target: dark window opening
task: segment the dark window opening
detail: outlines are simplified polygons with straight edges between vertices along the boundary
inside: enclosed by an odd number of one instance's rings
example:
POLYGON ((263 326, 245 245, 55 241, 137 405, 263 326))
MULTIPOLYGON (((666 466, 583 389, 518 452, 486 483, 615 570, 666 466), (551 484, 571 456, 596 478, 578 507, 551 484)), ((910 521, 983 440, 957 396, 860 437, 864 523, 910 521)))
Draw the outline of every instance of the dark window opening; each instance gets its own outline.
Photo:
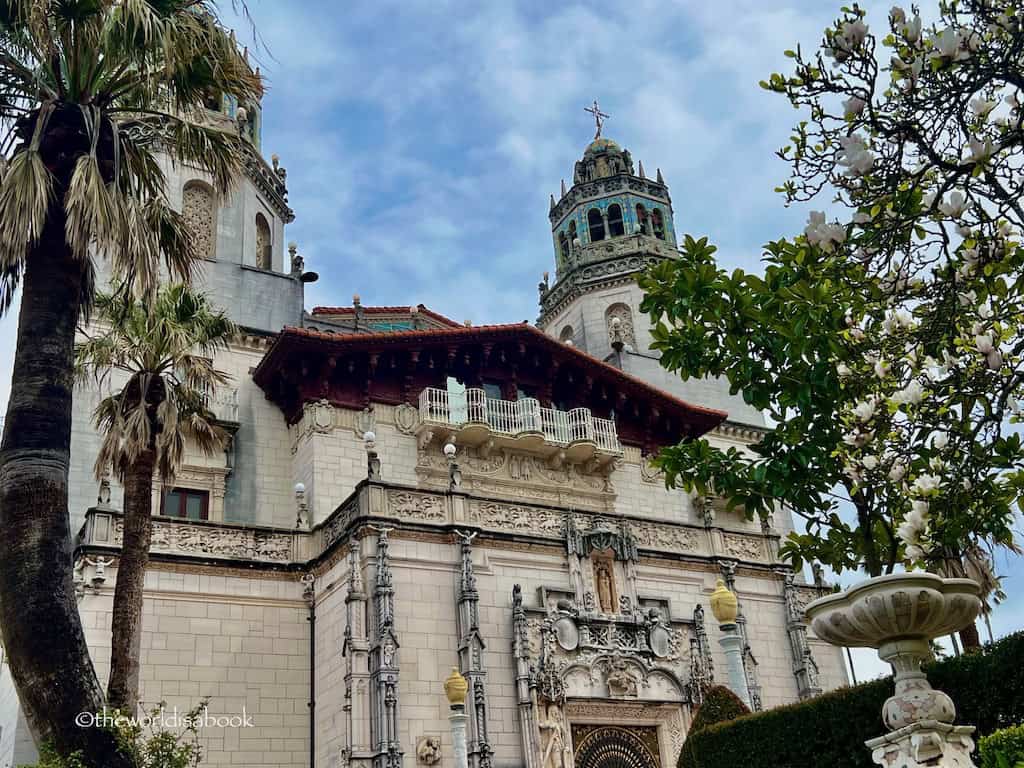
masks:
POLYGON ((636 212, 638 228, 638 233, 650 234, 649 220, 646 209, 641 203, 636 206, 636 212))
POLYGON ((576 222, 575 221, 571 222, 570 221, 568 238, 570 248, 574 247, 577 236, 577 229, 576 222))
POLYGON ((621 207, 617 204, 611 204, 608 209, 608 226, 611 237, 621 236, 625 234, 621 207))
POLYGON ((591 242, 595 242, 603 240, 605 236, 603 219, 599 210, 595 208, 588 211, 588 221, 589 235, 591 242))
POLYGON ((484 382, 482 387, 487 398, 495 399, 499 400, 503 399, 502 394, 502 387, 500 384, 489 382, 484 382))
POLYGON ((209 511, 209 492, 182 488, 173 488, 164 494, 161 504, 161 515, 193 520, 207 520, 209 511))
POLYGON ((659 239, 665 240, 665 232, 664 223, 661 210, 656 208, 652 212, 651 216, 653 224, 653 234, 659 239))
POLYGON ((202 100, 206 109, 219 113, 223 111, 222 97, 220 93, 212 92, 207 92, 202 100))
POLYGON ((567 260, 569 256, 569 242, 564 232, 559 234, 559 248, 562 259, 567 260))

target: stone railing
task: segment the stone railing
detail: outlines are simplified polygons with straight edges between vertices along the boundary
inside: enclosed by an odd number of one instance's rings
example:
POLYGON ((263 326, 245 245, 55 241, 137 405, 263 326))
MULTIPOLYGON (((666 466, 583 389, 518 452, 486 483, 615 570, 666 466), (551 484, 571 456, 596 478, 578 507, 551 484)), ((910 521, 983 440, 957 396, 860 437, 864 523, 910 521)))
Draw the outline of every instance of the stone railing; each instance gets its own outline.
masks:
POLYGON ((578 443, 592 443, 599 452, 622 455, 622 447, 617 435, 615 423, 611 420, 594 417, 588 408, 576 408, 566 412, 542 406, 536 398, 528 398, 512 401, 486 397, 484 390, 471 388, 459 393, 433 388, 426 388, 421 392, 419 403, 421 421, 425 424, 459 428, 475 425, 485 426, 490 434, 514 438, 532 434, 542 436, 545 443, 566 449, 578 443))

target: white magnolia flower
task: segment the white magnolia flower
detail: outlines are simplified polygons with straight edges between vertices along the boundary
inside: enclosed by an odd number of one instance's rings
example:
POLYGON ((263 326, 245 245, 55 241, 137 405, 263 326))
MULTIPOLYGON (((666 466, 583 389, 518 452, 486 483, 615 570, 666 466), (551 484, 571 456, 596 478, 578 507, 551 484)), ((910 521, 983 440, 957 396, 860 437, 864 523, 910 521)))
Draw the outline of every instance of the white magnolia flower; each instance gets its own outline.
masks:
POLYGON ((848 172, 852 175, 862 175, 869 172, 875 161, 875 156, 869 149, 864 139, 858 136, 853 135, 838 138, 842 148, 838 154, 838 163, 848 168, 848 172))
POLYGON ((944 432, 938 432, 932 436, 932 440, 931 441, 933 449, 943 451, 947 446, 949 442, 948 434, 944 432))
POLYGON ((972 487, 972 484, 970 480, 965 478, 961 481, 961 485, 965 491, 970 491, 972 487))
POLYGON ((865 224, 870 222, 873 220, 871 215, 867 212, 858 211, 853 215, 852 219, 853 223, 860 224, 865 224))
POLYGON ((936 192, 932 191, 922 195, 922 205, 924 210, 927 210, 931 208, 937 196, 936 192))
POLYGON ((890 19, 894 25, 906 23, 906 15, 903 9, 898 6, 893 6, 890 11, 890 19))
POLYGON ((930 467, 933 471, 940 472, 946 467, 946 462, 938 457, 934 457, 930 459, 929 464, 930 467))
POLYGON ((906 544, 911 545, 911 542, 916 541, 919 534, 919 530, 915 525, 908 521, 905 521, 897 527, 897 536, 906 544))
POLYGON ((837 223, 827 224, 824 212, 812 211, 809 215, 808 222, 805 228, 805 235, 809 243, 818 247, 827 252, 831 252, 835 245, 844 242, 846 238, 846 229, 837 223))
POLYGON ((870 470, 874 470, 879 465, 879 461, 876 456, 871 455, 867 455, 863 457, 862 462, 861 462, 865 469, 870 470))
POLYGON ((923 495, 938 490, 942 481, 937 475, 922 474, 914 482, 913 487, 913 491, 919 495, 923 495))
POLYGON ((900 29, 902 33, 908 41, 913 44, 919 41, 921 37, 922 27, 922 21, 920 16, 915 15, 913 19, 908 22, 904 23, 900 29))
POLYGON ((967 202, 963 194, 959 190, 954 190, 949 196, 948 200, 939 203, 939 210, 947 216, 954 219, 959 218, 967 208, 967 202))
POLYGON ((839 363, 837 366, 837 371, 838 375, 842 378, 846 378, 852 375, 852 370, 844 363, 839 363))
POLYGON ((974 248, 965 248, 961 250, 961 254, 968 265, 975 265, 978 259, 978 251, 974 248))
POLYGON ((986 301, 979 306, 978 312, 980 317, 987 320, 993 318, 993 310, 991 306, 990 302, 986 301))
POLYGON ((1001 351, 997 349, 994 349, 986 355, 986 360, 988 367, 992 370, 998 370, 1002 367, 1003 361, 1003 357, 1001 351))
POLYGON ((853 22, 845 22, 841 28, 841 35, 849 51, 854 50, 859 47, 864 41, 868 32, 868 27, 863 21, 859 19, 853 22))
POLYGON ((975 339, 976 349, 981 353, 986 355, 994 350, 993 338, 991 333, 978 334, 975 339))
POLYGON ((907 471, 907 465, 899 460, 892 464, 888 474, 889 479, 895 482, 899 482, 905 475, 907 471))
POLYGON ((984 118, 998 105, 998 101, 993 101, 987 100, 982 97, 978 97, 970 102, 970 106, 978 117, 984 118))
POLYGON ((1015 398, 1011 396, 1007 399, 1007 404, 1012 414, 1016 415, 1020 415, 1022 410, 1022 406, 1020 402, 1015 398))
POLYGON ((915 327, 916 323, 911 313, 907 310, 902 308, 895 311, 893 315, 894 319, 900 327, 909 328, 915 327))
POLYGON ((913 378, 905 387, 899 390, 892 396, 891 400, 898 405, 906 404, 913 405, 919 404, 924 399, 924 389, 920 382, 913 378))
POLYGON ((963 224, 959 224, 956 229, 957 233, 963 238, 966 239, 971 237, 973 233, 969 226, 963 224))
POLYGON ((994 146, 991 140, 987 138, 983 141, 973 138, 969 139, 969 152, 968 162, 976 164, 986 162, 994 152, 994 146))
POLYGON ((980 322, 974 322, 971 327, 971 333, 976 336, 980 335, 985 333, 985 325, 980 322))
POLYGON ((1000 220, 997 226, 997 230, 999 235, 1004 238, 1010 238, 1017 234, 1016 230, 1009 222, 1005 220, 1000 220))
POLYGON ((876 409, 876 403, 871 400, 865 400, 857 403, 854 408, 853 411, 860 422, 867 422, 874 416, 876 409))
POLYGON ((860 328, 856 327, 850 330, 850 334, 855 340, 860 341, 865 338, 865 332, 860 328))
POLYGON ((929 502, 925 500, 913 500, 911 506, 912 509, 911 514, 916 516, 916 519, 920 519, 924 521, 929 513, 929 502))
POLYGON ((919 546, 914 544, 908 544, 905 549, 907 557, 911 560, 919 560, 923 558, 926 552, 919 546))
POLYGON ((863 111, 867 103, 867 102, 855 96, 843 102, 844 112, 844 116, 849 119, 859 116, 863 111))
POLYGON ((969 57, 969 53, 963 49, 961 34, 952 27, 948 27, 939 34, 932 37, 931 42, 936 52, 932 55, 932 59, 944 59, 952 61, 957 61, 965 59, 969 57))
POLYGON ((882 379, 886 377, 890 371, 891 365, 881 360, 875 362, 873 369, 876 377, 882 379))
POLYGON ((969 291, 958 293, 959 304, 964 307, 972 306, 976 304, 978 300, 977 293, 973 289, 969 291))

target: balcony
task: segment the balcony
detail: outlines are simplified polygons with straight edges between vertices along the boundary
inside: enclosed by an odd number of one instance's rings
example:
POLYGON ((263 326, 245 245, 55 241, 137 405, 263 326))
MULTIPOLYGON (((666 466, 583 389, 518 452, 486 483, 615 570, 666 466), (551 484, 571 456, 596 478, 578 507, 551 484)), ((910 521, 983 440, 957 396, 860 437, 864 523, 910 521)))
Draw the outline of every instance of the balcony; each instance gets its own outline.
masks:
POLYGON ((237 424, 239 410, 238 389, 228 387, 217 387, 205 392, 203 396, 204 403, 218 421, 229 424, 237 424))
POLYGON ((504 445, 553 457, 558 456, 573 462, 587 461, 594 458, 607 461, 622 454, 622 447, 618 438, 614 421, 593 416, 588 408, 577 408, 565 411, 542 407, 536 398, 528 398, 512 401, 486 397, 485 390, 469 388, 463 393, 428 387, 421 392, 419 403, 421 423, 428 428, 440 428, 455 437, 458 444, 474 446, 487 445, 504 445))

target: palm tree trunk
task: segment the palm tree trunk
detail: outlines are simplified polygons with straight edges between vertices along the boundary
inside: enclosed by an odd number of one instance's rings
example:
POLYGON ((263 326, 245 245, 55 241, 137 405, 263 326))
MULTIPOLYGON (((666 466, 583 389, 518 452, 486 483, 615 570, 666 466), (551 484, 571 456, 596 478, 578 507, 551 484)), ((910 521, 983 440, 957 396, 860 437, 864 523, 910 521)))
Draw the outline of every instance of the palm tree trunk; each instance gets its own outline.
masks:
POLYGON ((965 653, 969 653, 977 650, 982 647, 979 634, 976 623, 972 623, 959 631, 959 637, 965 653))
POLYGON ((144 578, 148 562, 152 530, 152 485, 156 456, 155 448, 151 445, 140 456, 125 475, 124 492, 124 529, 121 555, 118 566, 111 631, 112 637, 111 665, 107 691, 108 705, 134 715, 137 709, 139 697, 139 680, 144 578))
POLYGON ((41 240, 29 252, 24 279, 11 391, 0 457, 0 627, 21 705, 38 744, 48 743, 63 756, 80 749, 86 764, 114 768, 131 765, 117 750, 113 735, 108 730, 78 726, 76 716, 83 712, 98 712, 103 706, 103 693, 88 653, 72 581, 72 552, 68 506, 68 482, 75 329, 79 314, 83 276, 82 263, 74 260, 65 242, 63 213, 58 202, 53 204, 41 240))

